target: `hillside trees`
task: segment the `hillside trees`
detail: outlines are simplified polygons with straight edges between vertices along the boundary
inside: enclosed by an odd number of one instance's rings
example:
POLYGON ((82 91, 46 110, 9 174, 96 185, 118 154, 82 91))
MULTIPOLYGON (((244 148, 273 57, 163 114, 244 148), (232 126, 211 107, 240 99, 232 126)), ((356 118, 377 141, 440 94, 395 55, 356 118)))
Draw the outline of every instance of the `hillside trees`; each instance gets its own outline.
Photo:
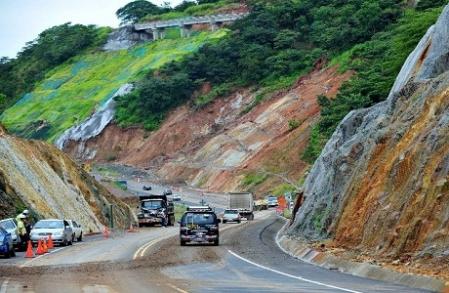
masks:
POLYGON ((33 88, 35 83, 43 79, 48 71, 88 48, 96 47, 104 43, 110 30, 107 28, 98 28, 92 25, 87 26, 78 24, 65 23, 64 24, 52 27, 40 33, 36 39, 27 43, 19 53, 15 59, 4 58, 0 59, 0 93, 6 96, 6 102, 0 103, 0 113, 9 105, 10 105, 22 95, 33 88))
POLYGON ((168 7, 161 7, 154 4, 148 1, 142 0, 137 0, 129 3, 122 7, 116 11, 116 16, 120 19, 122 24, 133 23, 137 21, 147 15, 158 15, 169 11, 171 9, 168 7))
MULTIPOLYGON (((155 87, 152 92, 146 91, 139 91, 139 87, 145 87, 146 83, 154 82, 154 75, 163 75, 166 81, 175 76, 181 74, 192 81, 195 89, 207 82, 218 88, 229 88, 229 85, 239 86, 275 84, 289 76, 295 77, 310 70, 319 58, 332 56, 358 43, 370 39, 375 33, 384 29, 398 18, 401 13, 400 0, 382 0, 374 2, 369 0, 353 0, 349 1, 331 0, 322 1, 306 0, 299 1, 261 0, 248 1, 252 12, 249 16, 234 23, 228 36, 217 43, 205 45, 196 53, 180 62, 170 64, 151 74, 139 84, 135 92, 128 97, 141 106, 137 108, 125 102, 120 103, 117 119, 122 125, 128 125, 132 122, 146 124, 150 119, 153 126, 154 117, 164 117, 158 113, 154 112, 155 108, 144 101, 162 98, 161 92, 170 94, 155 87), (140 115, 143 111, 147 115, 140 115)), ((186 95, 180 97, 175 94, 164 99, 174 98, 176 103, 161 103, 166 106, 158 108, 165 115, 182 97, 186 103, 190 98, 186 95)), ((214 98, 208 97, 205 101, 210 101, 214 98)), ((183 90, 179 87, 175 92, 183 90)), ((126 96, 120 100, 127 100, 126 96)))

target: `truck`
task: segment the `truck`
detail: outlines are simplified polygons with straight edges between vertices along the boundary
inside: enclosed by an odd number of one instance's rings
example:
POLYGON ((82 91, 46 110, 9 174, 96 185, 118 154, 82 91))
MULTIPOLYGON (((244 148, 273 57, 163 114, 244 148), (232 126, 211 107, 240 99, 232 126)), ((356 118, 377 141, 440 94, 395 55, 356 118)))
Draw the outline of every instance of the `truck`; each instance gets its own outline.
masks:
POLYGON ((159 224, 163 226, 173 226, 175 222, 174 203, 170 200, 169 200, 165 194, 161 195, 143 195, 139 196, 139 212, 137 216, 139 225, 139 227, 146 226, 150 226, 155 224, 159 224))
POLYGON ((254 218, 254 202, 252 193, 246 192, 230 192, 229 195, 229 209, 237 209, 242 217, 247 219, 248 220, 253 220, 254 218))

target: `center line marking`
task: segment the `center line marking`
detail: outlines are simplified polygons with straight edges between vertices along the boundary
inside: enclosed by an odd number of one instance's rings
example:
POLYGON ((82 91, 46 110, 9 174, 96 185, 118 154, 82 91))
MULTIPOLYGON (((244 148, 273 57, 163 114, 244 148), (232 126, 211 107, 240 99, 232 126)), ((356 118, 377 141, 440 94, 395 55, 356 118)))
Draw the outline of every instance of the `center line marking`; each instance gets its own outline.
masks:
POLYGON ((262 269, 287 277, 299 280, 305 282, 330 288, 335 289, 342 291, 354 293, 362 293, 362 292, 344 288, 335 286, 328 284, 308 279, 298 276, 293 275, 276 270, 259 264, 242 257, 239 255, 230 250, 228 250, 229 253, 235 257, 245 262, 262 269))
POLYGON ((167 285, 173 289, 179 292, 184 293, 189 293, 189 292, 175 286, 175 285, 168 283, 167 285))

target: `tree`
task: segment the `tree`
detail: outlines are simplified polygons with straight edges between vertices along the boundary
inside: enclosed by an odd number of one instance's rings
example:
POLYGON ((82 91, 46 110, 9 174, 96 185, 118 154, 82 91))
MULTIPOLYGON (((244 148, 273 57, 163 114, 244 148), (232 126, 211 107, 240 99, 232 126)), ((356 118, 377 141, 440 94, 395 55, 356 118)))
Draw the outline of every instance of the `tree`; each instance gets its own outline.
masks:
POLYGON ((169 8, 165 7, 160 7, 148 1, 142 0, 137 0, 127 4, 116 11, 116 16, 120 19, 122 24, 131 23, 137 22, 137 21, 145 16, 150 15, 156 15, 161 14, 167 12, 169 8))

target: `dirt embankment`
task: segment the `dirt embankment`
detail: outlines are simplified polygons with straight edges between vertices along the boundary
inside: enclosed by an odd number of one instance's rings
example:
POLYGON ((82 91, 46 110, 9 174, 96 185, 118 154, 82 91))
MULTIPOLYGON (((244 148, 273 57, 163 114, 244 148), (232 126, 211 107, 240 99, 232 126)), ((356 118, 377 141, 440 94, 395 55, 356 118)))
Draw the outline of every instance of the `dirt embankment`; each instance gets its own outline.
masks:
MULTIPOLYGON (((81 145, 72 143, 66 150, 74 156, 80 158, 88 154, 95 153, 95 161, 117 161, 122 163, 156 170, 161 177, 171 182, 184 182, 213 191, 229 191, 248 188, 240 183, 245 175, 266 170, 269 173, 280 173, 284 176, 297 179, 303 175, 308 165, 300 159, 306 146, 311 128, 319 116, 319 108, 316 97, 321 94, 334 96, 343 82, 350 78, 351 73, 339 74, 334 68, 316 70, 298 80, 291 90, 278 93, 245 112, 255 99, 255 93, 248 90, 242 90, 227 97, 216 100, 202 109, 196 110, 183 106, 172 112, 159 130, 149 134, 138 128, 122 129, 110 124, 101 135, 81 145), (292 129, 289 125, 289 121, 296 121, 297 127, 292 129)), ((283 182, 279 177, 268 175, 263 183, 253 189, 257 193, 265 191, 283 182)))
POLYGON ((97 232, 102 230, 103 225, 109 223, 110 213, 110 205, 113 205, 113 217, 117 226, 127 226, 130 212, 129 207, 113 196, 73 162, 68 156, 53 146, 41 141, 29 141, 10 136, 0 129, 0 218, 15 216, 25 208, 30 209, 36 218, 58 218, 73 219, 82 224, 86 232, 97 232))

